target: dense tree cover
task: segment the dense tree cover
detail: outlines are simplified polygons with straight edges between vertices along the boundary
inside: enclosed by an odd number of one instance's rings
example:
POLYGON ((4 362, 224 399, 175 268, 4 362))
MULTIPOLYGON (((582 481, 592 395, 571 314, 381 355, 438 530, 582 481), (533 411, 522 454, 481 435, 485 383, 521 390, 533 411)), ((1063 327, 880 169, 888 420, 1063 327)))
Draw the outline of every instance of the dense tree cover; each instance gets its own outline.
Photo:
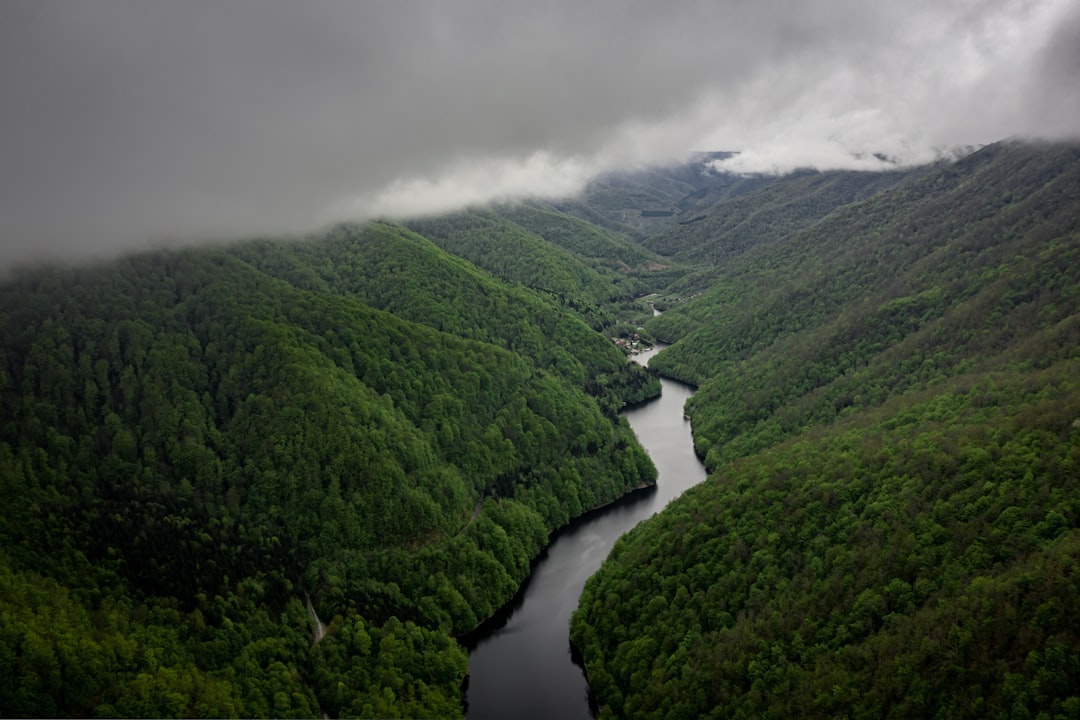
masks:
POLYGON ((594 224, 558 211, 554 207, 537 202, 522 202, 511 204, 501 205, 496 208, 498 214, 549 242, 566 249, 578 256, 589 260, 598 267, 620 270, 625 272, 655 263, 659 258, 624 236, 594 224))
POLYGON ((740 180, 749 185, 740 193, 731 188, 712 206, 695 212, 692 217, 681 218, 679 223, 644 240, 642 244, 663 256, 694 265, 717 265, 752 246, 760 247, 820 220, 838 207, 862 200, 901 182, 909 182, 926 169, 883 172, 831 171, 802 170, 767 182, 740 180))
MULTIPOLYGON (((373 222, 365 226, 339 226, 313 242, 259 241, 236 246, 232 252, 265 272, 301 288, 346 295, 409 320, 461 336, 506 348, 588 390, 612 415, 623 402, 637 402, 659 393, 659 382, 632 364, 628 365, 622 355, 574 313, 564 312, 567 307, 604 314, 590 297, 569 295, 561 303, 550 293, 541 293, 520 285, 508 286, 462 258, 446 253, 428 239, 399 226, 373 222)), ((501 255, 512 259, 516 253, 514 243, 524 232, 519 229, 503 237, 488 233, 478 244, 502 243, 501 255)), ((538 253, 553 253, 551 245, 531 237, 538 253)), ((458 221, 448 218, 446 227, 455 227, 458 221)), ((575 271, 589 272, 577 262, 575 271)), ((479 226, 492 230, 483 220, 479 226)))
POLYGON ((593 328, 601 331, 618 320, 610 305, 643 294, 653 286, 658 265, 655 256, 617 234, 539 204, 508 204, 486 209, 474 209, 448 216, 409 221, 409 226, 449 252, 466 259, 508 282, 522 285, 577 313, 593 328))
MULTIPOLYGON (((688 407, 699 431, 698 450, 703 454, 716 450, 712 465, 763 446, 784 434, 836 414, 878 404, 892 393, 967 369, 983 358, 1011 348, 1032 358, 1054 356, 1075 341, 1066 322, 1076 310, 1080 285, 1080 250, 1075 239, 1080 228, 1080 168, 1075 149, 1050 149, 1039 154, 1043 162, 1032 162, 1022 147, 991 148, 962 166, 925 179, 904 215, 876 200, 851 210, 849 227, 829 219, 825 229, 797 235, 773 253, 755 254, 729 276, 730 281, 667 315, 715 319, 654 360, 653 366, 703 387, 688 407), (982 185, 1024 201, 990 205, 974 188, 982 185), (887 208, 892 220, 875 224, 873 217, 887 208), (956 184, 939 191, 944 177, 956 184), (766 276, 780 281, 770 289, 766 276), (973 183, 967 175, 987 178, 973 183)), ((665 327, 651 320, 648 326, 663 339, 665 327)))
POLYGON ((748 249, 717 273, 717 286, 649 325, 682 338, 650 364, 701 386, 689 403, 697 449, 707 458, 711 479, 623 538, 585 591, 571 628, 604 715, 686 717, 1075 717, 1080 711, 1080 637, 1075 622, 1080 588, 1080 147, 1001 143, 853 206, 784 239, 748 249))
POLYGON ((648 272, 636 273, 649 291, 663 293, 656 300, 658 307, 666 308, 686 301, 713 285, 723 266, 742 252, 784 238, 797 229, 807 227, 839 207, 871 197, 882 190, 913 181, 931 170, 930 166, 885 172, 831 171, 802 170, 785 176, 740 176, 715 170, 709 163, 730 153, 698 153, 679 165, 604 176, 589 183, 582 198, 554 203, 564 217, 570 214, 636 239, 653 260, 648 272), (645 208, 669 208, 671 216, 640 215, 645 208))
MULTIPOLYGON (((721 328, 729 316, 738 315, 741 298, 754 298, 753 307, 768 306, 777 319, 768 326, 747 328, 755 343, 767 341, 780 330, 791 332, 822 321, 821 313, 857 308, 861 300, 874 291, 885 291, 896 275, 909 273, 916 262, 940 265, 927 271, 949 273, 947 260, 972 261, 968 255, 994 249, 1008 253, 1008 243, 1016 233, 1062 233, 1055 226, 1069 227, 1071 204, 1075 199, 1075 146, 1049 146, 1036 151, 1027 144, 998 143, 913 181, 904 183, 860 203, 838 209, 816 224, 778 240, 767 232, 760 246, 752 243, 709 273, 713 284, 693 302, 670 306, 670 311, 650 323, 657 334, 672 342, 707 324, 721 328), (805 297, 815 292, 830 302, 808 304, 805 297), (1053 224, 1036 230, 1043 219, 1041 213, 1051 213, 1053 224)), ((728 242, 723 235, 713 238, 713 243, 722 247, 728 242)), ((966 281, 961 277, 952 277, 954 285, 966 281)))
POLYGON ((620 540, 608 561, 587 585, 572 626, 574 643, 584 654, 592 690, 613 716, 718 717, 911 717, 1070 716, 1080 708, 1080 638, 1074 620, 1080 609, 1080 501, 1076 487, 1080 455, 1080 357, 1032 373, 1019 369, 966 376, 933 391, 913 391, 870 413, 857 415, 732 464, 620 540))
POLYGON ((1006 144, 990 147, 917 182, 835 214, 814 227, 763 249, 744 253, 711 291, 648 322, 647 327, 663 340, 682 327, 686 337, 650 363, 656 369, 702 387, 687 407, 695 422, 697 448, 711 466, 768 445, 784 435, 836 415, 876 405, 892 393, 953 374, 1007 350, 1035 360, 1065 353, 1075 340, 1068 323, 1078 307, 1080 282, 1080 161, 1075 147, 1034 148, 1006 144))
POLYGON ((683 166, 599 178, 580 200, 496 207, 403 226, 341 226, 308 241, 255 241, 220 250, 152 253, 93 268, 31 272, 0 287, 0 549, 0 672, 16 680, 0 688, 0 715, 457 717, 467 658, 452 636, 473 628, 514 593, 552 529, 655 478, 655 471, 617 409, 657 393, 658 384, 598 333, 632 335, 650 312, 634 295, 667 290, 644 336, 679 341, 651 364, 701 388, 687 407, 713 479, 625 538, 586 591, 572 631, 605 714, 685 716, 1075 716, 1080 714, 1080 642, 1076 633, 1080 435, 1080 149, 1003 143, 951 165, 904 175, 804 174, 784 179, 703 174, 704 155, 683 166), (315 645, 307 595, 330 627, 315 645), (674 258, 668 267, 625 238, 644 240, 674 258))
POLYGON ((409 221, 409 227, 451 253, 464 258, 506 281, 519 283, 529 288, 549 293, 555 297, 585 301, 595 306, 624 293, 617 287, 618 276, 612 272, 603 273, 570 250, 548 241, 494 210, 474 209, 447 216, 409 221))
POLYGON ((690 269, 664 288, 664 306, 696 295, 729 273, 728 265, 741 254, 751 249, 760 253, 772 242, 783 240, 797 230, 810 226, 838 208, 870 197, 879 192, 897 185, 911 182, 929 171, 928 167, 884 172, 837 171, 823 172, 803 170, 764 183, 760 178, 743 179, 730 185, 711 207, 681 213, 680 223, 644 240, 646 246, 664 256, 671 262, 690 269))
MULTIPOLYGON (((255 249, 148 253, 96 268, 33 272, 0 287, 0 326, 5 340, 0 368, 0 456, 3 623, 0 664, 16 682, 0 693, 0 713, 7 715, 61 715, 438 716, 458 716, 466 656, 451 636, 469 629, 512 596, 552 529, 655 478, 655 471, 626 424, 582 389, 616 376, 575 343, 619 355, 575 318, 544 329, 574 349, 528 358, 492 319, 486 328, 497 344, 466 338, 484 326, 469 324, 459 337, 361 303, 362 292, 393 292, 393 282, 367 289, 355 274, 297 260, 301 252, 286 244, 257 250, 265 265, 282 261, 274 274, 237 259, 255 249), (306 589, 330 624, 327 639, 312 647, 311 620, 301 600, 306 589)), ((388 301, 405 315, 442 309, 421 293, 388 301)), ((398 286, 417 281, 417 269, 400 266, 398 286)), ((428 265, 428 287, 442 288, 434 266, 428 265)), ((497 285, 491 281, 460 292, 484 293, 497 285)))

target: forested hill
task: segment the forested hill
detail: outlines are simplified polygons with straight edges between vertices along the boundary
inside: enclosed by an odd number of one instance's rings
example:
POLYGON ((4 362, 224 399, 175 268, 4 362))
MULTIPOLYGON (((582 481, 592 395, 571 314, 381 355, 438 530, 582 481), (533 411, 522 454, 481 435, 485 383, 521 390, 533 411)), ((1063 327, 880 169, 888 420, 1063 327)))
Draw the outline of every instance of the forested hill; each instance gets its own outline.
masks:
POLYGON ((657 257, 621 236, 537 203, 519 203, 487 209, 474 209, 448 216, 410 221, 409 226, 447 251, 470 261, 506 281, 530 288, 577 312, 597 330, 616 322, 609 309, 610 303, 633 298, 652 290, 649 268, 657 266, 657 257))
POLYGON ((256 243, 230 248, 151 253, 91 268, 34 271, 0 287, 0 486, 6 499, 0 512, 0 675, 0 714, 7 716, 372 716, 459 717, 466 655, 451 635, 469 630, 511 597, 552 530, 582 512, 655 480, 655 469, 616 410, 625 392, 647 392, 652 379, 624 370, 622 356, 577 317, 525 290, 513 289, 403 229, 379 225, 364 231, 346 229, 320 243, 256 243), (314 646, 306 595, 330 626, 326 638, 314 646))
POLYGON ((553 204, 560 210, 594 224, 639 240, 643 240, 678 222, 684 213, 711 206, 730 192, 758 184, 762 180, 709 171, 707 164, 712 160, 728 157, 731 153, 697 153, 682 163, 667 167, 647 167, 631 172, 608 173, 589 182, 581 197, 561 200, 553 204))
POLYGON ((571 628, 604 716, 739 717, 1071 717, 1080 712, 1080 389, 1080 146, 1003 142, 845 207, 787 236, 749 247, 716 268, 713 288, 655 320, 655 330, 678 341, 651 364, 701 387, 688 404, 698 450, 706 457, 711 479, 623 538, 586 589, 571 628))
POLYGON ((0 716, 459 716, 467 657, 453 637, 472 628, 514 594, 554 527, 655 480, 656 472, 617 409, 657 393, 657 379, 628 362, 606 335, 634 336, 651 309, 636 296, 648 293, 667 310, 639 332, 677 342, 652 360, 654 368, 700 386, 687 408, 711 480, 626 536, 587 588, 571 628, 604 716, 1074 716, 1080 714, 1080 486, 1080 147, 999 142, 952 164, 882 174, 818 173, 746 178, 701 171, 709 159, 598 179, 577 199, 502 205, 402 225, 343 225, 313 239, 243 241, 230 247, 148 253, 90 267, 26 271, 0 287, 0 613, 0 716), (316 644, 308 598, 329 629, 316 644))
POLYGON ((837 207, 859 201, 926 171, 926 168, 896 170, 887 172, 802 170, 766 181, 761 178, 737 180, 708 207, 685 210, 679 214, 679 222, 644 240, 643 244, 661 255, 685 262, 714 264, 747 247, 777 239, 819 220, 837 207))
MULTIPOLYGON (((590 328, 573 306, 597 308, 583 288, 565 288, 564 303, 532 288, 501 282, 460 256, 448 254, 428 239, 399 226, 373 222, 364 226, 340 226, 314 241, 264 241, 238 245, 233 252, 254 266, 297 287, 348 296, 368 305, 453 334, 503 347, 585 389, 612 414, 624 402, 638 402, 659 392, 658 382, 631 363, 604 337, 590 328)), ((518 229, 503 236, 489 232, 477 232, 480 243, 504 242, 503 255, 514 258, 518 229)), ((535 237, 532 241, 546 253, 552 247, 535 237)))

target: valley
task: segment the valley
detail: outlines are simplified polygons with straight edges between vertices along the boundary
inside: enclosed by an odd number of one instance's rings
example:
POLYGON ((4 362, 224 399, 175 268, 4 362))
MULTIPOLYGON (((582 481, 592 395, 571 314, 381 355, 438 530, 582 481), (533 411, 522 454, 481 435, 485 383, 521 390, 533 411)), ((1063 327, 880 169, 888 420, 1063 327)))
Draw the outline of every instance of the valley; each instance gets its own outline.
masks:
MULTIPOLYGON (((474 718, 590 718, 588 684, 570 649, 565 630, 587 579, 598 569, 619 537, 638 523, 654 515, 690 487, 705 480, 705 470, 694 454, 689 423, 683 419, 683 405, 693 390, 680 382, 664 379, 661 396, 624 410, 625 416, 658 469, 656 486, 629 496, 615 504, 577 520, 558 532, 550 546, 542 553, 521 592, 497 618, 469 637, 470 673, 467 690, 467 717, 474 718)), ((634 356, 634 360, 646 366, 658 348, 634 356)))
POLYGON ((0 669, 14 681, 0 689, 0 713, 9 716, 479 717, 506 714, 491 687, 521 683, 550 696, 540 670, 485 655, 499 635, 519 635, 521 658, 550 645, 570 678, 579 717, 586 674, 598 717, 912 717, 1073 716, 1080 708, 1080 636, 1074 626, 1080 589, 1080 146, 1004 141, 934 165, 876 173, 839 171, 744 177, 707 170, 705 155, 678 166, 600 177, 577 199, 499 203, 411 221, 339 225, 314 237, 248 239, 227 245, 153 251, 69 267, 25 268, 0 284, 0 483, 7 501, 0 510, 0 669), (671 345, 649 355, 649 371, 630 361, 616 339, 671 345), (683 449, 661 450, 651 416, 660 407, 683 449), (586 672, 565 663, 573 643, 586 672), (567 582, 544 599, 551 578, 567 582))

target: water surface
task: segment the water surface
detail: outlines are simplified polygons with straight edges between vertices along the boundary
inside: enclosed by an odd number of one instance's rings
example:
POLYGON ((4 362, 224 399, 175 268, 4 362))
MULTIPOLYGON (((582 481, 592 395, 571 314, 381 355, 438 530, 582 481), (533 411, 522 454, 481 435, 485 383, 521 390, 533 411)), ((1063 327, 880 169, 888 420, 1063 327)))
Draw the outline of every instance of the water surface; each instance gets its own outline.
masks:
MULTIPOLYGON (((466 693, 467 717, 473 720, 519 718, 591 719, 587 685, 583 669, 572 661, 569 640, 569 617, 576 607, 585 582, 601 565, 618 537, 668 504, 673 498, 705 479, 705 470, 693 451, 689 422, 683 418, 683 405, 693 391, 689 386, 663 379, 661 397, 623 412, 659 471, 656 490, 638 493, 606 509, 589 516, 561 531, 537 562, 527 583, 501 614, 470 639, 469 682, 466 693)), ((657 350, 653 350, 636 357, 644 365, 657 350)))

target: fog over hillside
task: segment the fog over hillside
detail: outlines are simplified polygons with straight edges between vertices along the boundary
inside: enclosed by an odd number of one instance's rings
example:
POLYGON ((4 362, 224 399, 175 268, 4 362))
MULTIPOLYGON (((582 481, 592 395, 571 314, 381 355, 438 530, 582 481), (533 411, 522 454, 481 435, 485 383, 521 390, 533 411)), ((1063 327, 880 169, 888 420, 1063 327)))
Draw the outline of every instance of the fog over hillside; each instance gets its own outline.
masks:
POLYGON ((880 168, 876 152, 903 164, 931 160, 942 147, 988 143, 1009 136, 1060 138, 1080 136, 1080 6, 1067 0, 885 3, 826 0, 802 3, 578 3, 506 4, 473 1, 442 5, 413 2, 304 4, 239 0, 219 4, 10 0, 0 11, 0 82, 6 106, 0 121, 0 267, 42 258, 75 259, 165 243, 266 233, 309 232, 339 220, 423 214, 504 197, 571 195, 597 172, 677 159, 693 149, 741 149, 726 170, 782 172, 796 166, 880 168))

